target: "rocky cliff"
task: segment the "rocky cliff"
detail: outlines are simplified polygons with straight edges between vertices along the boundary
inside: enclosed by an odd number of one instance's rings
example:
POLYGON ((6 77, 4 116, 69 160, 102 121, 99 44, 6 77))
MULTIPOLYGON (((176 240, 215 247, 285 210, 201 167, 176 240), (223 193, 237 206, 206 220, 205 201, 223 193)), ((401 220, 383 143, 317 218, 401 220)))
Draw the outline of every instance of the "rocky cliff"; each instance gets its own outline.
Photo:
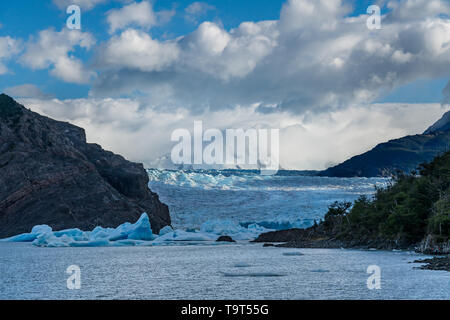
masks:
POLYGON ((136 221, 143 212, 148 212, 153 232, 158 233, 161 228, 171 224, 168 207, 159 200, 158 195, 150 191, 148 184, 149 178, 142 164, 133 163, 126 160, 121 156, 102 149, 99 145, 87 143, 84 130, 68 123, 56 121, 28 110, 3 93, 0 97, 0 238, 30 231, 34 225, 46 224, 57 230, 76 227, 81 229, 90 230, 99 225, 106 227, 116 227, 125 221, 136 221))

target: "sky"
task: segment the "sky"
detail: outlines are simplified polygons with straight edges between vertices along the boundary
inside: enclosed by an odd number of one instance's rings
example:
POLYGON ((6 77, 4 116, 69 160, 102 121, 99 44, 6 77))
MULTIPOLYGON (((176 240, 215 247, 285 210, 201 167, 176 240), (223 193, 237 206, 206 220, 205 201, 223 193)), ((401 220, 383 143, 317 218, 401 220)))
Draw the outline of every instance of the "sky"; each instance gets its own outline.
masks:
POLYGON ((192 129, 194 120, 202 120, 207 128, 280 128, 280 164, 286 169, 322 169, 368 150, 380 142, 423 131, 449 109, 450 95, 450 0, 428 0, 355 1, 349 0, 246 0, 172 1, 86 0, 19 0, 0 2, 0 89, 33 110, 59 120, 69 121, 86 129, 88 140, 151 167, 156 158, 169 153, 174 144, 169 138, 176 128, 192 129), (72 30, 67 27, 67 8, 71 3, 81 7, 81 30, 72 30), (367 28, 367 7, 375 4, 381 8, 381 29, 367 28))

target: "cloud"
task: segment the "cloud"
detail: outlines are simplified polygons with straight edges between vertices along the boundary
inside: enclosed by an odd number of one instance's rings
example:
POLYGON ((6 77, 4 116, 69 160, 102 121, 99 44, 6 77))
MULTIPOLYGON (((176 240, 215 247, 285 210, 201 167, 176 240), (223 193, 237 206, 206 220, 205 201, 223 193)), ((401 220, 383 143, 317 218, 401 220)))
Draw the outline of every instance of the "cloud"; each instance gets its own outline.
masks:
POLYGON ((208 4, 204 2, 194 2, 185 8, 185 19, 193 23, 198 23, 198 19, 203 16, 207 14, 208 12, 217 9, 212 5, 208 4))
POLYGON ((244 22, 236 28, 228 30, 213 22, 203 22, 193 32, 184 36, 166 41, 153 39, 146 33, 130 29, 124 31, 122 35, 112 37, 99 51, 98 67, 101 71, 90 92, 93 97, 129 95, 145 95, 155 104, 161 103, 161 107, 177 108, 182 106, 194 112, 201 112, 206 109, 216 110, 259 104, 257 111, 272 112, 288 111, 295 114, 327 111, 350 106, 368 104, 394 88, 422 78, 442 78, 450 75, 450 20, 442 17, 441 13, 449 12, 450 3, 436 0, 430 6, 426 0, 412 0, 402 1, 403 6, 411 7, 414 23, 405 18, 409 11, 399 13, 403 7, 394 5, 398 1, 390 1, 392 11, 383 17, 381 30, 368 30, 366 24, 367 14, 354 17, 347 16, 350 10, 344 1, 288 0, 283 6, 279 20, 272 21, 244 22), (423 11, 415 10, 421 4, 425 6, 423 11))
POLYGON ((47 99, 52 97, 52 95, 44 93, 40 88, 35 85, 31 84, 24 84, 22 85, 15 86, 13 87, 9 87, 4 89, 4 93, 5 93, 15 98, 28 98, 43 99, 47 99))
POLYGON ((387 7, 392 11, 387 15, 386 20, 399 21, 409 22, 417 19, 421 19, 425 16, 430 18, 434 18, 439 15, 450 15, 450 5, 444 1, 436 0, 430 0, 426 1, 420 0, 411 0, 407 1, 403 0, 404 1, 392 1, 387 4, 387 7))
POLYGON ((101 52, 101 54, 97 59, 97 64, 101 66, 116 66, 120 68, 136 69, 145 72, 149 72, 161 70, 172 64, 178 57, 178 48, 173 42, 160 42, 151 38, 147 33, 133 29, 129 29, 118 35, 112 37, 106 44, 101 52))
POLYGON ((76 5, 80 6, 81 9, 85 10, 89 10, 93 9, 97 5, 106 3, 110 0, 53 0, 53 2, 58 8, 62 10, 66 10, 67 7, 71 5, 76 5))
POLYGON ((157 24, 159 25, 163 25, 169 23, 176 14, 176 10, 174 5, 173 8, 169 10, 162 10, 155 12, 157 19, 157 24))
POLYGON ((108 32, 113 33, 118 30, 126 28, 128 26, 138 26, 148 30, 157 23, 157 17, 155 14, 151 5, 148 1, 143 1, 139 3, 134 2, 120 9, 116 9, 110 10, 107 14, 107 21, 110 27, 108 32))
MULTIPOLYGON (((68 82, 85 83, 94 78, 89 99, 61 100, 35 97, 20 100, 26 105, 49 116, 74 123, 86 128, 89 140, 128 157, 132 160, 150 163, 153 159, 170 152, 170 133, 177 128, 192 128, 193 120, 203 120, 205 127, 222 129, 235 128, 271 127, 280 129, 281 166, 290 169, 321 169, 368 150, 379 142, 423 131, 443 114, 442 104, 372 104, 377 98, 396 87, 424 78, 437 79, 450 76, 450 37, 449 2, 417 0, 388 1, 390 11, 383 16, 381 30, 368 30, 366 26, 367 15, 349 16, 348 1, 332 0, 288 0, 283 6, 278 20, 245 22, 233 29, 226 29, 218 23, 203 22, 192 32, 174 39, 162 40, 151 36, 149 29, 161 22, 161 14, 153 11, 148 2, 133 3, 108 14, 112 35, 97 48, 93 65, 86 66, 74 53, 80 48, 90 51, 95 41, 92 34, 67 30, 57 32, 51 29, 41 31, 36 38, 27 42, 20 62, 34 69, 50 69, 51 74, 68 82)), ((0 62, 14 55, 4 49, 11 40, 0 39, 0 62)), ((449 83, 443 92, 446 103, 450 94, 449 83)), ((190 14, 197 14, 202 11, 193 7, 190 14)))
POLYGON ((223 130, 230 128, 280 128, 280 162, 282 167, 288 169, 322 169, 345 160, 350 157, 368 150, 378 143, 391 139, 421 132, 441 117, 444 110, 439 103, 431 104, 375 104, 346 108, 328 113, 309 113, 302 115, 293 115, 289 112, 263 114, 254 112, 257 106, 239 107, 215 111, 206 110, 199 114, 194 114, 185 108, 180 108, 175 111, 156 108, 144 101, 136 99, 96 99, 90 98, 73 100, 43 99, 20 99, 20 102, 35 111, 63 121, 69 121, 86 129, 88 140, 100 144, 105 148, 121 154, 134 161, 143 162, 147 165, 151 164, 155 159, 170 152, 175 143, 170 141, 171 134, 175 129, 184 128, 192 131, 194 120, 202 120, 205 129, 212 128, 223 130))
POLYGON ((73 54, 76 47, 79 47, 88 50, 92 47, 95 42, 94 37, 89 33, 76 30, 63 29, 58 32, 51 29, 47 29, 39 32, 37 39, 31 39, 27 42, 25 53, 19 59, 20 62, 33 69, 50 69, 50 73, 54 76, 66 82, 82 84, 89 83, 96 73, 86 68, 81 60, 76 58, 73 54))
POLYGON ((8 60, 18 53, 20 52, 21 46, 21 42, 8 36, 4 37, 0 37, 0 75, 8 73, 9 71, 5 63, 8 60))

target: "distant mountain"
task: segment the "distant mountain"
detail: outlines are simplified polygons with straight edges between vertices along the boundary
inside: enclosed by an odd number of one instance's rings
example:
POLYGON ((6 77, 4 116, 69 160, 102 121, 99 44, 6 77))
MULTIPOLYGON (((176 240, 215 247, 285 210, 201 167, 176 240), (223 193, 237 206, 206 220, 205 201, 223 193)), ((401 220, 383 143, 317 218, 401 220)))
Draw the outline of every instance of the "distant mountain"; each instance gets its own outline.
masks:
POLYGON ((450 131, 450 110, 443 115, 443 117, 427 129, 424 133, 425 134, 430 134, 438 132, 446 132, 450 131))
POLYGON ((443 117, 430 127, 422 134, 412 135, 382 143, 378 145, 370 151, 354 157, 336 166, 327 169, 319 173, 320 176, 347 177, 362 177, 389 176, 399 170, 408 173, 416 169, 422 163, 431 161, 438 155, 450 150, 450 110, 443 117))

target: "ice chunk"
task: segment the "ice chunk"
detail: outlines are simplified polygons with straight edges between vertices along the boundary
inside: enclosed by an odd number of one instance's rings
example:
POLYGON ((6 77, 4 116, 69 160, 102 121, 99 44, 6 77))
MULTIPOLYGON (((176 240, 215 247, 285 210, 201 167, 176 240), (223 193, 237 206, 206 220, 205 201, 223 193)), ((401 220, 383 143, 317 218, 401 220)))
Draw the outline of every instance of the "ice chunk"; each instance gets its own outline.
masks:
POLYGON ((204 233, 211 233, 219 235, 226 235, 238 233, 244 231, 245 228, 234 222, 230 220, 210 220, 202 224, 200 230, 204 233))
POLYGON ((90 240, 101 239, 108 239, 115 230, 116 229, 110 228, 105 228, 98 226, 95 228, 89 234, 89 238, 90 240))
POLYGON ((31 242, 35 240, 39 234, 29 233, 23 233, 25 234, 21 234, 14 236, 8 238, 2 239, 0 241, 5 242, 31 242))
POLYGON ((65 235, 65 234, 59 237, 57 237, 51 232, 47 232, 42 234, 41 234, 31 243, 34 245, 40 247, 67 247, 74 241, 69 236, 65 235))
POLYGON ((215 234, 219 236, 224 235, 231 236, 235 240, 249 240, 254 239, 260 234, 264 232, 272 231, 256 224, 250 224, 247 228, 237 223, 230 220, 209 220, 201 225, 200 232, 211 234, 215 234))
POLYGON ((160 230, 159 235, 160 236, 162 236, 168 233, 169 233, 173 232, 173 228, 170 226, 166 226, 160 230))
POLYGON ((52 231, 52 228, 47 225, 37 225, 32 228, 32 229, 30 233, 25 233, 10 237, 5 239, 1 239, 0 241, 9 242, 31 242, 33 241, 41 234, 52 231))
POLYGON ((126 222, 115 229, 111 228, 105 228, 98 226, 88 233, 77 228, 61 230, 52 232, 50 227, 40 226, 33 228, 36 232, 44 232, 38 235, 28 234, 17 236, 13 240, 17 240, 30 239, 27 241, 33 241, 33 245, 43 247, 91 247, 114 246, 127 246, 144 245, 144 241, 150 241, 156 239, 152 232, 148 214, 143 213, 137 222, 133 224, 126 222))
POLYGON ((169 226, 162 228, 159 235, 153 235, 151 227, 150 220, 147 214, 143 213, 138 220, 134 224, 127 222, 120 225, 116 228, 104 228, 100 226, 95 227, 92 231, 83 231, 77 228, 67 229, 53 232, 51 227, 44 225, 35 226, 32 230, 32 233, 23 234, 3 240, 4 241, 31 241, 35 246, 46 247, 68 247, 121 246, 139 246, 166 245, 171 243, 188 242, 191 244, 198 242, 208 242, 212 244, 216 244, 215 240, 222 235, 227 235, 237 240, 246 240, 253 239, 261 233, 268 230, 256 224, 252 224, 246 227, 229 220, 214 220, 206 222, 202 225, 200 230, 187 231, 183 230, 174 230, 169 226))
POLYGON ((66 236, 73 239, 75 241, 88 241, 89 239, 89 233, 83 231, 77 228, 72 228, 74 229, 67 229, 53 232, 53 234, 55 237, 59 237, 66 236))
POLYGON ((147 241, 152 240, 155 238, 152 233, 152 231, 149 219, 147 213, 143 213, 139 219, 132 227, 130 230, 131 231, 128 235, 128 239, 139 240, 143 240, 147 241))
POLYGON ((50 226, 46 225, 37 225, 32 228, 31 233, 36 234, 40 234, 48 232, 52 232, 52 228, 50 226))
POLYGON ((112 241, 127 240, 125 239, 140 240, 149 241, 154 239, 157 237, 153 235, 150 222, 147 213, 143 213, 139 219, 136 223, 132 224, 128 222, 121 225, 111 232, 110 233, 109 240, 112 241))
POLYGON ((138 240, 125 239, 127 240, 119 240, 111 243, 112 246, 136 246, 143 245, 147 242, 146 241, 138 240))

